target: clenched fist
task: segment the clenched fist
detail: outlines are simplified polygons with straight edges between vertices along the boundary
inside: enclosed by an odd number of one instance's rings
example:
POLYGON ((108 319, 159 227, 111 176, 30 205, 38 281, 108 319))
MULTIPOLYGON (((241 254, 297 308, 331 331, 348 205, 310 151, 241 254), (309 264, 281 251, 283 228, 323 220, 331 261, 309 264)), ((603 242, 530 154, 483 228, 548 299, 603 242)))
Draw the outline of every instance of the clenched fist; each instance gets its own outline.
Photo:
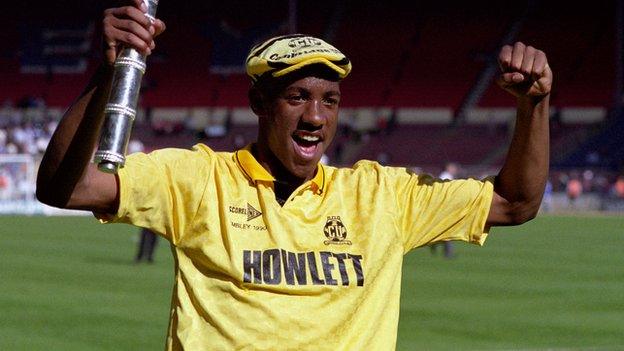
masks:
POLYGON ((498 85, 516 97, 542 98, 550 93, 553 79, 553 74, 548 64, 547 58, 544 52, 531 46, 527 46, 520 42, 516 42, 513 46, 509 45, 504 46, 499 53, 498 60, 502 72, 497 81, 498 85))
POLYGON ((152 23, 145 15, 147 8, 142 0, 132 0, 132 5, 116 8, 111 8, 104 11, 103 26, 103 33, 104 53, 106 62, 111 65, 113 64, 119 51, 120 45, 129 45, 145 55, 149 55, 155 47, 154 38, 160 34, 165 30, 165 24, 161 20, 157 19, 152 23))

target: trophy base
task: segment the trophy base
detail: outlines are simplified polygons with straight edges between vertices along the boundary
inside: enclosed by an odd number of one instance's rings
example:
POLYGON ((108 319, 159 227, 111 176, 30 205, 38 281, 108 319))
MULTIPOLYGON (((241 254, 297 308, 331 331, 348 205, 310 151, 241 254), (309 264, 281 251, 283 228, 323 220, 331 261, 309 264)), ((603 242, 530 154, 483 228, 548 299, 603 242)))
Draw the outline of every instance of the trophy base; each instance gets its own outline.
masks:
POLYGON ((103 161, 98 164, 98 169, 103 172, 105 173, 116 174, 119 168, 119 164, 114 162, 107 161, 103 161))
POLYGON ((116 174, 119 169, 124 166, 125 162, 125 158, 122 154, 110 151, 97 151, 95 154, 94 160, 97 164, 100 171, 107 173, 116 174))

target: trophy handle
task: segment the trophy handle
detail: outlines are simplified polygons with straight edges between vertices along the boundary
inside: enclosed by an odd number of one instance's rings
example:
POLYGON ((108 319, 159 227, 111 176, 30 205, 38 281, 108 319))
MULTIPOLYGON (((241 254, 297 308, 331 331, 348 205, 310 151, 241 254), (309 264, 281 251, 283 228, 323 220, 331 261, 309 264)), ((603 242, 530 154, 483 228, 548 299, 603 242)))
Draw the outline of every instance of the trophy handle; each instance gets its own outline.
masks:
MULTIPOLYGON (((133 123, 136 117, 141 81, 146 69, 146 56, 131 47, 124 47, 116 59, 114 65, 114 71, 109 98, 104 110, 105 118, 97 150, 94 157, 94 162, 98 164, 98 169, 103 172, 110 173, 117 173, 118 169, 125 165, 125 157, 133 123)), ((153 24, 159 0, 143 0, 147 8, 146 16, 153 24)))

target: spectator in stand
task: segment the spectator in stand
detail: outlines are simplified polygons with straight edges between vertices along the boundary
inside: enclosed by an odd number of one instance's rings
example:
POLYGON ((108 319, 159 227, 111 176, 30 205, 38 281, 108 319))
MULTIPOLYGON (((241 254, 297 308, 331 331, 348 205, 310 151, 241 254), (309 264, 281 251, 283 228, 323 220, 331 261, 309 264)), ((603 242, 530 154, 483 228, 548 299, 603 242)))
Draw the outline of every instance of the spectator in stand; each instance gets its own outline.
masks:
POLYGON ((386 152, 382 151, 377 154, 376 160, 379 164, 384 165, 389 165, 391 161, 391 156, 386 152))
POLYGON ((594 192, 594 183, 595 179, 594 178, 595 176, 593 171, 589 169, 586 169, 582 174, 582 188, 584 192, 594 192))
POLYGON ((246 144, 246 140, 244 135, 239 133, 234 136, 234 142, 233 142, 235 149, 239 149, 245 146, 246 144))
POLYGON ((330 160, 328 156, 326 155, 328 154, 323 153, 323 154, 319 162, 324 165, 328 165, 330 164, 330 160))
POLYGON ((12 185, 12 181, 8 172, 4 171, 5 170, 0 170, 0 200, 5 200, 10 198, 12 185))
POLYGON ((547 180, 547 181, 542 202, 542 207, 543 211, 547 213, 551 211, 552 209, 552 203, 553 185, 550 180, 547 180))
POLYGON ((624 199, 624 175, 620 175, 616 180, 613 187, 613 193, 617 199, 624 199))
POLYGON ((566 192, 569 202, 569 207, 574 208, 577 199, 579 198, 583 191, 583 186, 577 174, 573 174, 568 181, 566 187, 566 192))
POLYGON ((133 138, 129 141, 128 146, 128 154, 131 154, 139 152, 143 152, 145 151, 145 147, 143 143, 138 139, 133 138))
POLYGON ((27 95, 23 97, 18 101, 16 106, 19 108, 27 109, 28 108, 44 108, 46 107, 46 103, 44 99, 39 96, 35 96, 27 95))
POLYGON ((562 171, 557 174, 555 185, 556 184, 555 190, 559 192, 564 191, 565 191, 568 182, 570 178, 568 174, 562 171))
POLYGON ((6 148, 8 136, 6 131, 2 128, 0 128, 0 154, 6 153, 6 148))
POLYGON ((18 154, 19 152, 18 146, 15 144, 11 142, 10 142, 6 145, 5 152, 7 154, 18 154))
MULTIPOLYGON (((6 128, 0 129, 0 153, 11 154, 23 154, 38 155, 44 152, 50 139, 51 132, 45 128, 43 124, 34 124, 28 121, 24 121, 17 124, 10 122, 6 125, 6 128)), ((52 124, 52 128, 55 128, 56 124, 52 124)))

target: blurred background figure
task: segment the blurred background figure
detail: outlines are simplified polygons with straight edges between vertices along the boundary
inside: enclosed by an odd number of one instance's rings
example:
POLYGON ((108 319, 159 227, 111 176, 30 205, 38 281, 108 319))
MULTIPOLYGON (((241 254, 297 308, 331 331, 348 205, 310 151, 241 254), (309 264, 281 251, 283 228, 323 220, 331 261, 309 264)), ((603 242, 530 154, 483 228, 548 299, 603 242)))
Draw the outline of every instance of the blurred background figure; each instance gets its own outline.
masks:
POLYGON ((459 173, 459 166, 457 163, 451 162, 452 163, 447 163, 447 164, 444 171, 439 175, 439 178, 443 180, 451 180, 456 179, 459 173))
POLYGON ((158 236, 149 230, 144 228, 142 228, 140 232, 140 238, 137 253, 135 259, 135 263, 140 263, 141 261, 145 261, 148 263, 153 263, 153 257, 158 241, 158 236))
POLYGON ((617 199, 624 199, 624 175, 620 175, 615 182, 613 188, 613 193, 617 199))
POLYGON ((139 152, 143 152, 145 151, 145 147, 143 143, 139 140, 135 138, 129 140, 128 147, 128 154, 136 153, 139 152))
POLYGON ((330 164, 330 160, 328 156, 324 153, 322 156, 320 161, 319 162, 324 165, 328 165, 330 164))
POLYGON ((576 207, 576 202, 583 192, 583 186, 577 174, 573 174, 568 181, 566 187, 566 193, 568 200, 568 207, 572 209, 576 207))
POLYGON ((553 191, 553 185, 552 183, 549 179, 546 184, 542 202, 542 210, 547 213, 551 212, 552 211, 553 191))

